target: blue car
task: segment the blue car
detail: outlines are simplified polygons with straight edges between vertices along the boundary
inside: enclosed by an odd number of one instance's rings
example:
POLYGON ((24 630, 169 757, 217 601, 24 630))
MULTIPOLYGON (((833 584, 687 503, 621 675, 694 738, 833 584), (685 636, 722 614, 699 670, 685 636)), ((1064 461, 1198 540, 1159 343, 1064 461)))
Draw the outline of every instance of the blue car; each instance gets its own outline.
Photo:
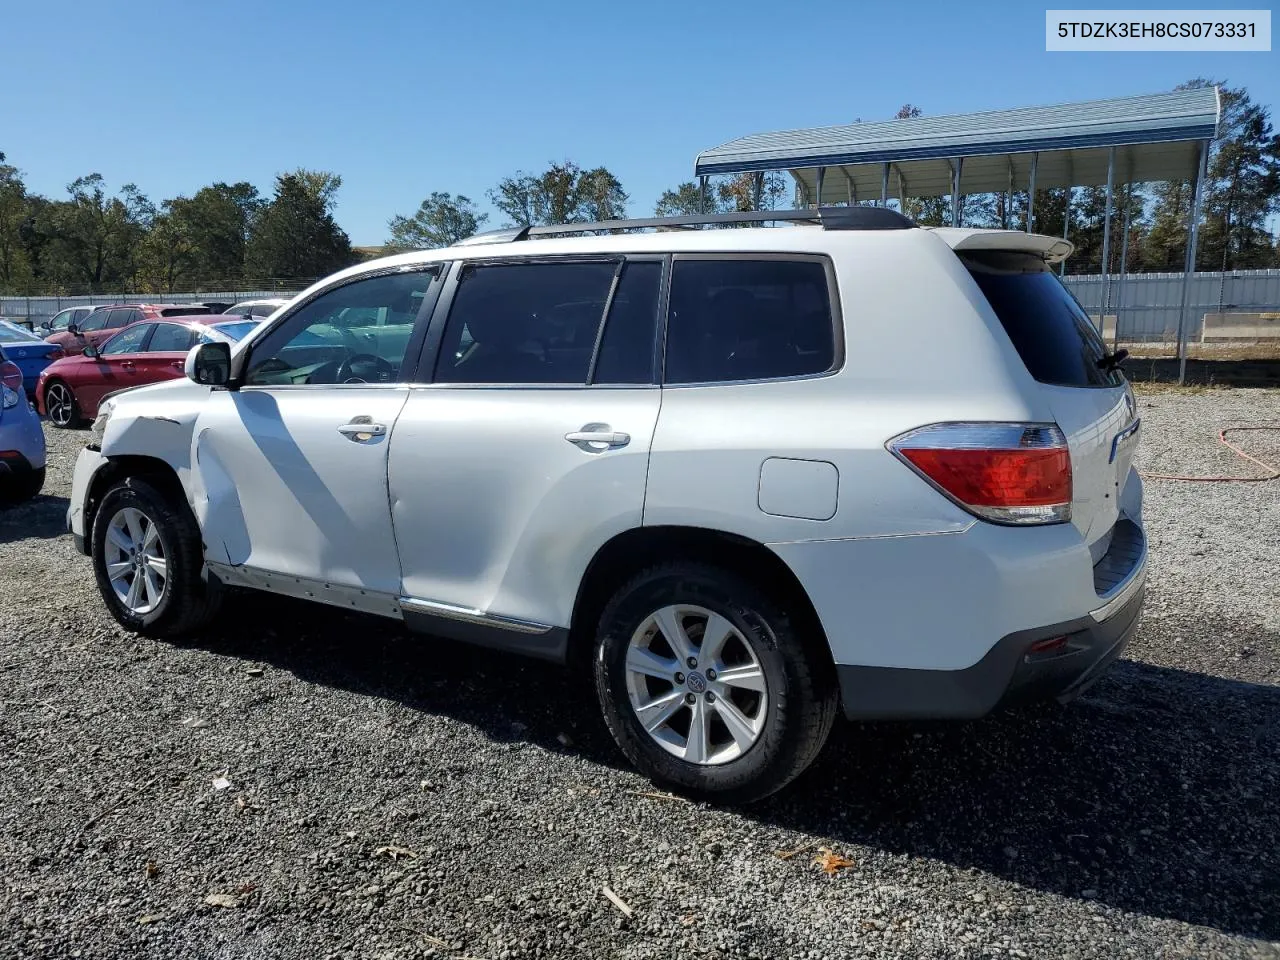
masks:
POLYGON ((27 395, 33 397, 38 376, 52 361, 63 356, 65 352, 59 345, 47 342, 28 330, 8 320, 0 318, 0 345, 10 362, 16 364, 22 375, 27 395))
POLYGON ((0 505, 28 500, 37 495, 42 487, 45 479, 46 453, 44 434, 38 415, 23 392, 23 376, 15 362, 8 360, 5 346, 0 344, 0 505))

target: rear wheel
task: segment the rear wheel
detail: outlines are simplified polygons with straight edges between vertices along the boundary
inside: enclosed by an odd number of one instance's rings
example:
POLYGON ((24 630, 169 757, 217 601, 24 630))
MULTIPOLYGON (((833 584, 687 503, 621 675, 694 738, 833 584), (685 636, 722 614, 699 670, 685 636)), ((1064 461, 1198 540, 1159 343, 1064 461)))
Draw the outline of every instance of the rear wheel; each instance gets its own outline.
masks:
POLYGON ((143 478, 129 477, 112 487, 104 496, 93 524, 92 557, 97 585, 114 618, 128 629, 155 637, 176 637, 195 631, 213 619, 221 603, 221 590, 216 580, 202 580, 202 546, 198 526, 185 503, 176 503, 143 478))
POLYGON ((809 766, 825 742, 835 715, 837 695, 820 655, 803 642, 791 618, 756 586, 722 569, 693 563, 671 563, 643 571, 618 591, 602 613, 595 665, 597 689, 605 719, 620 748, 641 771, 655 781, 693 795, 730 802, 749 802, 779 790, 809 766))
POLYGON ((50 380, 45 389, 45 409, 51 423, 56 427, 64 429, 77 427, 83 424, 83 417, 73 392, 68 384, 61 380, 50 380))
POLYGON ((38 495, 43 486, 46 474, 46 469, 42 468, 0 478, 0 503, 18 503, 27 501, 38 495))

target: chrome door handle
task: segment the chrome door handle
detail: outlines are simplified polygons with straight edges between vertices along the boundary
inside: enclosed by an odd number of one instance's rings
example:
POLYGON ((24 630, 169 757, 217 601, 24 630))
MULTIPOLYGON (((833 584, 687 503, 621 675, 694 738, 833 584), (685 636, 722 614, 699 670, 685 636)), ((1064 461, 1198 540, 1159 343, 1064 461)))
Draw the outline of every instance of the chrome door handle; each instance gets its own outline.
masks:
POLYGON ((354 442, 366 442, 372 438, 385 435, 386 429, 385 424, 373 423, 366 417, 357 417, 350 422, 337 427, 338 431, 354 442))
POLYGON ((630 442, 630 435, 624 432, 612 431, 607 424, 592 423, 586 425, 580 430, 566 434, 565 439, 570 442, 581 446, 585 449, 597 450, 610 449, 624 446, 630 442))

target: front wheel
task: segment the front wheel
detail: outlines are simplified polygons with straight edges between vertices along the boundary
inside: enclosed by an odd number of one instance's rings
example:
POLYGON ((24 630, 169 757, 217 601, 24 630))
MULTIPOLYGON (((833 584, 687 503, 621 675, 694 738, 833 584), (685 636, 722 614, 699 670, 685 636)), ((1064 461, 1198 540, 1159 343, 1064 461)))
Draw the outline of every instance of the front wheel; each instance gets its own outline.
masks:
POLYGON ((602 615, 595 660, 597 690, 604 717, 618 745, 635 766, 654 781, 694 795, 727 802, 748 802, 776 792, 801 773, 818 754, 832 726, 838 697, 816 643, 806 645, 793 620, 756 586, 725 570, 694 563, 672 563, 645 570, 617 591, 602 615))
POLYGON ((198 525, 184 502, 175 502, 143 478, 129 477, 112 487, 103 498, 93 523, 92 558, 98 588, 114 618, 128 629, 154 637, 178 637, 206 625, 216 615, 222 597, 217 580, 202 580, 202 546, 198 525))

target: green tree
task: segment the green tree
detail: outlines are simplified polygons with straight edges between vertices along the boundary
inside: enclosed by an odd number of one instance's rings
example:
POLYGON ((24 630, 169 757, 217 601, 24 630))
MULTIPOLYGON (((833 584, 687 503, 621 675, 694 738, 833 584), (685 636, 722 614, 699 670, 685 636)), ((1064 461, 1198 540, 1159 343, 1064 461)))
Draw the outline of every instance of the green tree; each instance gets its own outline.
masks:
POLYGON ((29 206, 27 191, 18 168, 3 163, 3 154, 0 152, 0 290, 15 292, 26 288, 32 278, 32 270, 22 238, 22 229, 28 215, 29 206))
POLYGON ((70 200, 51 203, 39 211, 39 217, 29 226, 42 235, 41 263, 45 276, 73 287, 94 292, 116 286, 127 286, 134 278, 138 248, 155 214, 154 205, 132 184, 125 184, 116 196, 108 195, 103 177, 94 173, 71 182, 67 188, 70 200))
POLYGON ((173 237, 180 237, 191 247, 185 256, 187 273, 193 279, 206 282, 238 279, 243 277, 249 235, 252 223, 264 204, 256 188, 246 182, 231 184, 219 182, 202 188, 189 198, 179 197, 166 201, 163 206, 170 219, 169 226, 173 237))
POLYGON ((391 234, 386 246, 396 249, 430 249, 450 246, 478 232, 480 226, 488 220, 488 214, 478 212, 473 202, 465 196, 436 191, 422 201, 418 210, 412 217, 395 216, 387 223, 391 234))
POLYGON ((562 163, 553 163, 541 174, 534 175, 521 171, 502 180, 488 192, 489 199, 512 225, 520 226, 591 222, 625 217, 628 197, 617 177, 603 166, 584 171, 573 161, 566 160, 562 163))
MULTIPOLYGON (((1220 86, 1222 109, 1218 138, 1211 146, 1207 176, 1203 185, 1202 216, 1197 252, 1197 268, 1204 270, 1248 269, 1272 265, 1275 261, 1273 237, 1268 229, 1268 219, 1280 209, 1280 139, 1272 128, 1269 108, 1254 103, 1245 88, 1235 88, 1220 86)), ((1182 270, 1184 265, 1187 221, 1191 202, 1190 185, 1185 182, 1159 185, 1155 190, 1151 229, 1143 261, 1148 270, 1182 270)), ((1214 81, 1198 78, 1180 85, 1177 89, 1194 89, 1217 85, 1214 81)))
POLYGON ((321 172, 296 171, 277 176, 274 196, 255 219, 246 253, 246 269, 250 275, 260 278, 308 279, 326 275, 351 263, 354 259, 349 237, 336 223, 331 212, 333 192, 314 189, 318 180, 328 176, 327 183, 341 183, 338 176, 321 172))
POLYGON ((725 212, 724 201, 715 185, 709 183, 706 193, 704 210, 704 200, 700 185, 697 181, 687 181, 663 192, 655 204, 654 215, 659 217, 688 216, 725 212))

